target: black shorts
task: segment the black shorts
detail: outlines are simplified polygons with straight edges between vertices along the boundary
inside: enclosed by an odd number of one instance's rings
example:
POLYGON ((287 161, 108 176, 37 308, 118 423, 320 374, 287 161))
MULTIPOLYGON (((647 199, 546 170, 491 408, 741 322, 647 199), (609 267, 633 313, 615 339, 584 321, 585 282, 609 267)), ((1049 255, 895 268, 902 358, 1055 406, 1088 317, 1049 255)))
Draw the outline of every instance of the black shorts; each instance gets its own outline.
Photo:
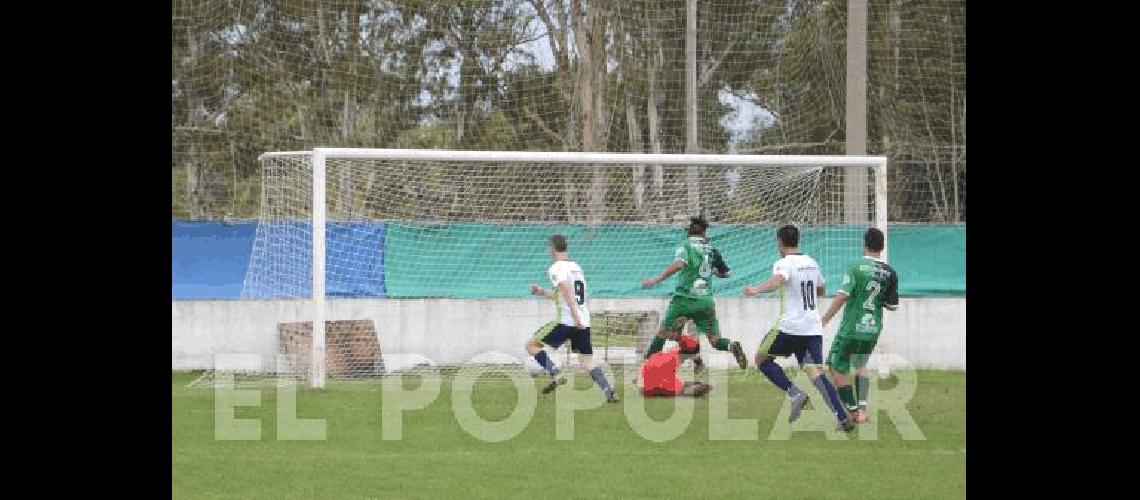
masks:
POLYGON ((555 349, 559 348, 566 340, 570 341, 571 350, 576 353, 583 354, 592 354, 592 347, 589 327, 580 329, 568 325, 558 324, 549 333, 542 337, 541 342, 555 349))
POLYGON ((822 364, 825 360, 822 356, 822 335, 805 336, 788 334, 772 330, 761 343, 760 348, 761 353, 776 356, 785 356, 794 355, 801 366, 822 364))

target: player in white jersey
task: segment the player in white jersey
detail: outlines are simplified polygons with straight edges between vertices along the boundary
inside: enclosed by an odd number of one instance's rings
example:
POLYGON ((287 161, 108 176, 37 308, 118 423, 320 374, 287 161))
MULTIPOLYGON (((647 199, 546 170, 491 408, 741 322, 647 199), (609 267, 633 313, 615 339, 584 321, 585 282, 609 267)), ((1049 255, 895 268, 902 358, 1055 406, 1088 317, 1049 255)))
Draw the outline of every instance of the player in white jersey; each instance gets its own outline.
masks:
POLYGON ((806 394, 792 383, 780 367, 773 361, 774 357, 794 355, 801 366, 807 369, 813 384, 820 390, 836 418, 840 429, 850 433, 854 426, 843 407, 836 390, 823 372, 822 341, 823 330, 815 299, 824 295, 825 281, 818 264, 814 259, 799 252, 799 229, 787 224, 777 231, 777 247, 782 257, 773 265, 772 276, 761 285, 744 287, 745 296, 754 296, 760 293, 776 290, 780 290, 780 317, 778 322, 765 336, 758 349, 755 361, 757 368, 775 385, 788 394, 792 405, 788 422, 796 421, 808 399, 806 394))
POLYGON ((553 298, 556 304, 556 319, 538 330, 526 346, 527 351, 551 376, 552 380, 543 390, 543 394, 547 394, 566 382, 559 369, 544 349, 544 345, 557 349, 568 339, 572 350, 578 354, 582 365, 605 394, 608 403, 618 402, 614 390, 606 378, 600 366, 593 363, 590 333, 590 318, 586 278, 580 266, 569 259, 567 238, 561 234, 550 237, 548 248, 554 260, 547 273, 554 289, 548 290, 537 285, 529 285, 532 295, 553 298))

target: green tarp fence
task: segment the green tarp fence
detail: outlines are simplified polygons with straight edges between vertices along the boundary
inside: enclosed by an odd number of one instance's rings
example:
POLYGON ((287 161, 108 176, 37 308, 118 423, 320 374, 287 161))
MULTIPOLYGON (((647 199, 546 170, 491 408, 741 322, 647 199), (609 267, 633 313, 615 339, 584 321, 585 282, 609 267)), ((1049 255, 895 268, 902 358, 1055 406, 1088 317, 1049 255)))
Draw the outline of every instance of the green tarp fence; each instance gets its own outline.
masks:
MULTIPOLYGON (((640 289, 641 279, 657 275, 672 261, 674 249, 685 239, 684 230, 677 227, 547 225, 423 224, 388 222, 384 246, 384 278, 387 297, 511 298, 528 296, 528 283, 550 286, 545 274, 551 260, 544 246, 550 234, 565 234, 569 239, 571 257, 584 268, 592 297, 660 297, 670 294, 677 278, 672 278, 650 290, 640 289)), ((965 296, 966 226, 891 225, 888 238, 889 261, 899 273, 901 296, 965 296)), ((775 243, 776 226, 720 226, 710 228, 710 239, 721 250, 733 271, 730 279, 713 279, 713 292, 719 296, 739 296, 741 287, 759 282, 770 276, 772 263, 778 258, 775 243)), ((829 296, 840 286, 844 266, 860 257, 863 227, 806 227, 801 237, 801 250, 817 259, 823 270, 829 296)))

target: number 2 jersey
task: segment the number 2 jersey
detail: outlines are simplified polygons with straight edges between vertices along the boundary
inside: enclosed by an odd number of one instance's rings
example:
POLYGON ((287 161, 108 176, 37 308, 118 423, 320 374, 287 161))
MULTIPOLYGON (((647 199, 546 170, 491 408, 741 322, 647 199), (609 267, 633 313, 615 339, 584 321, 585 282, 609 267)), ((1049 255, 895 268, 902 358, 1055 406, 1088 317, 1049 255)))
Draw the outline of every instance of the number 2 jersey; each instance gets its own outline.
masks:
POLYGON ((848 296, 841 323, 837 334, 857 340, 876 340, 882 329, 882 310, 885 305, 892 309, 898 305, 898 277, 894 269, 883 261, 870 257, 865 258, 849 266, 845 271, 843 284, 840 292, 848 296))
POLYGON ((776 261, 772 271, 773 275, 778 274, 784 277, 785 281, 781 296, 781 314, 778 326, 779 330, 787 335, 810 336, 823 334, 820 316, 816 306, 816 287, 825 285, 824 279, 816 261, 809 256, 801 254, 789 254, 776 261))
POLYGON ((557 319, 561 325, 575 326, 570 307, 576 307, 583 327, 590 328, 590 313, 587 305, 588 295, 584 273, 578 264, 572 261, 559 261, 553 263, 547 272, 554 289, 554 299, 556 303, 557 319), (574 298, 574 304, 566 304, 558 287, 560 282, 568 282, 574 298))

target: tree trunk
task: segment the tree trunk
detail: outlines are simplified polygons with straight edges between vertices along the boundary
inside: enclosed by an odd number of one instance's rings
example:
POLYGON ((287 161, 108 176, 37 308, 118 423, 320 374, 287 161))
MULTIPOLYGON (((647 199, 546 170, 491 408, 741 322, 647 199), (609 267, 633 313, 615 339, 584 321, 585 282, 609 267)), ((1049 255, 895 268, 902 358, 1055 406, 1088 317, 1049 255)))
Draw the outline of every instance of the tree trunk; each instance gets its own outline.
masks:
MULTIPOLYGON (((658 45, 656 57, 651 64, 648 74, 647 113, 649 147, 652 154, 662 154, 662 148, 659 118, 657 104, 659 100, 657 81, 657 74, 663 64, 663 48, 658 45)), ((652 198, 659 210, 663 198, 664 172, 663 165, 652 165, 653 183, 652 198)), ((659 218, 665 218, 665 213, 658 213, 659 218)))
POLYGON ((890 42, 893 47, 894 91, 894 97, 897 98, 900 90, 900 43, 901 23, 900 8, 894 0, 890 4, 890 42))
POLYGON ((303 108, 302 103, 305 97, 304 93, 299 87, 294 103, 297 111, 298 119, 298 123, 300 128, 302 148, 306 148, 310 147, 310 136, 306 121, 307 118, 303 108))
POLYGON ((191 160, 186 163, 187 184, 186 185, 188 209, 192 220, 199 220, 204 216, 205 212, 202 202, 199 195, 199 172, 196 158, 195 157, 196 149, 191 143, 190 150, 190 156, 191 160))
MULTIPOLYGON (((577 77, 579 102, 584 106, 582 122, 582 151, 591 152, 600 151, 600 136, 602 113, 602 89, 605 60, 604 48, 605 44, 605 27, 600 7, 592 5, 585 14, 585 24, 581 23, 582 3, 576 0, 572 2, 571 16, 579 57, 577 77)), ((605 208, 604 203, 606 187, 606 169, 601 166, 589 166, 591 181, 587 194, 587 204, 588 220, 589 224, 598 224, 604 217, 605 208)))
MULTIPOLYGON (((343 217, 350 217, 352 205, 351 173, 343 164, 338 170, 339 186, 336 213, 343 217)), ((355 103, 350 91, 346 89, 344 96, 344 104, 342 114, 341 139, 343 146, 350 146, 355 132, 355 103)))
MULTIPOLYGON (((959 216, 958 171, 958 149, 956 111, 956 88, 953 74, 949 76, 950 92, 950 109, 951 147, 949 156, 951 172, 950 180, 952 187, 951 222, 958 222, 960 218, 959 216)), ((950 24, 946 22, 946 37, 949 50, 949 58, 950 64, 953 64, 954 58, 954 47, 950 24)))
MULTIPOLYGON (((569 55, 569 41, 568 16, 561 2, 553 2, 556 17, 552 17, 543 0, 531 0, 531 3, 547 30, 547 35, 558 74, 561 96, 566 106, 565 117, 562 132, 562 151, 575 151, 578 147, 577 131, 578 125, 574 103, 580 102, 575 94, 573 76, 569 55)), ((575 222, 576 218, 574 210, 574 173, 572 169, 558 169, 559 173, 562 177, 563 190, 562 194, 563 210, 568 222, 575 222)))
MULTIPOLYGON (((193 136, 197 131, 191 130, 187 133, 191 135, 186 165, 186 180, 187 206, 189 214, 192 220, 198 220, 204 215, 205 211, 199 195, 199 179, 197 151, 193 136)), ((186 127, 193 129, 196 124, 196 115, 198 111, 198 102, 192 90, 194 85, 186 85, 187 101, 186 127)), ((197 40, 192 30, 187 28, 187 37, 189 49, 189 64, 192 68, 197 63, 198 51, 197 40)))
MULTIPOLYGON (((640 126, 637 121, 637 115, 635 107, 630 96, 627 95, 626 117, 629 139, 629 148, 631 153, 643 153, 643 147, 640 126)), ((638 164, 633 167, 632 175, 634 186, 634 195, 635 209, 639 214, 643 208, 645 187, 645 164, 638 164)))

